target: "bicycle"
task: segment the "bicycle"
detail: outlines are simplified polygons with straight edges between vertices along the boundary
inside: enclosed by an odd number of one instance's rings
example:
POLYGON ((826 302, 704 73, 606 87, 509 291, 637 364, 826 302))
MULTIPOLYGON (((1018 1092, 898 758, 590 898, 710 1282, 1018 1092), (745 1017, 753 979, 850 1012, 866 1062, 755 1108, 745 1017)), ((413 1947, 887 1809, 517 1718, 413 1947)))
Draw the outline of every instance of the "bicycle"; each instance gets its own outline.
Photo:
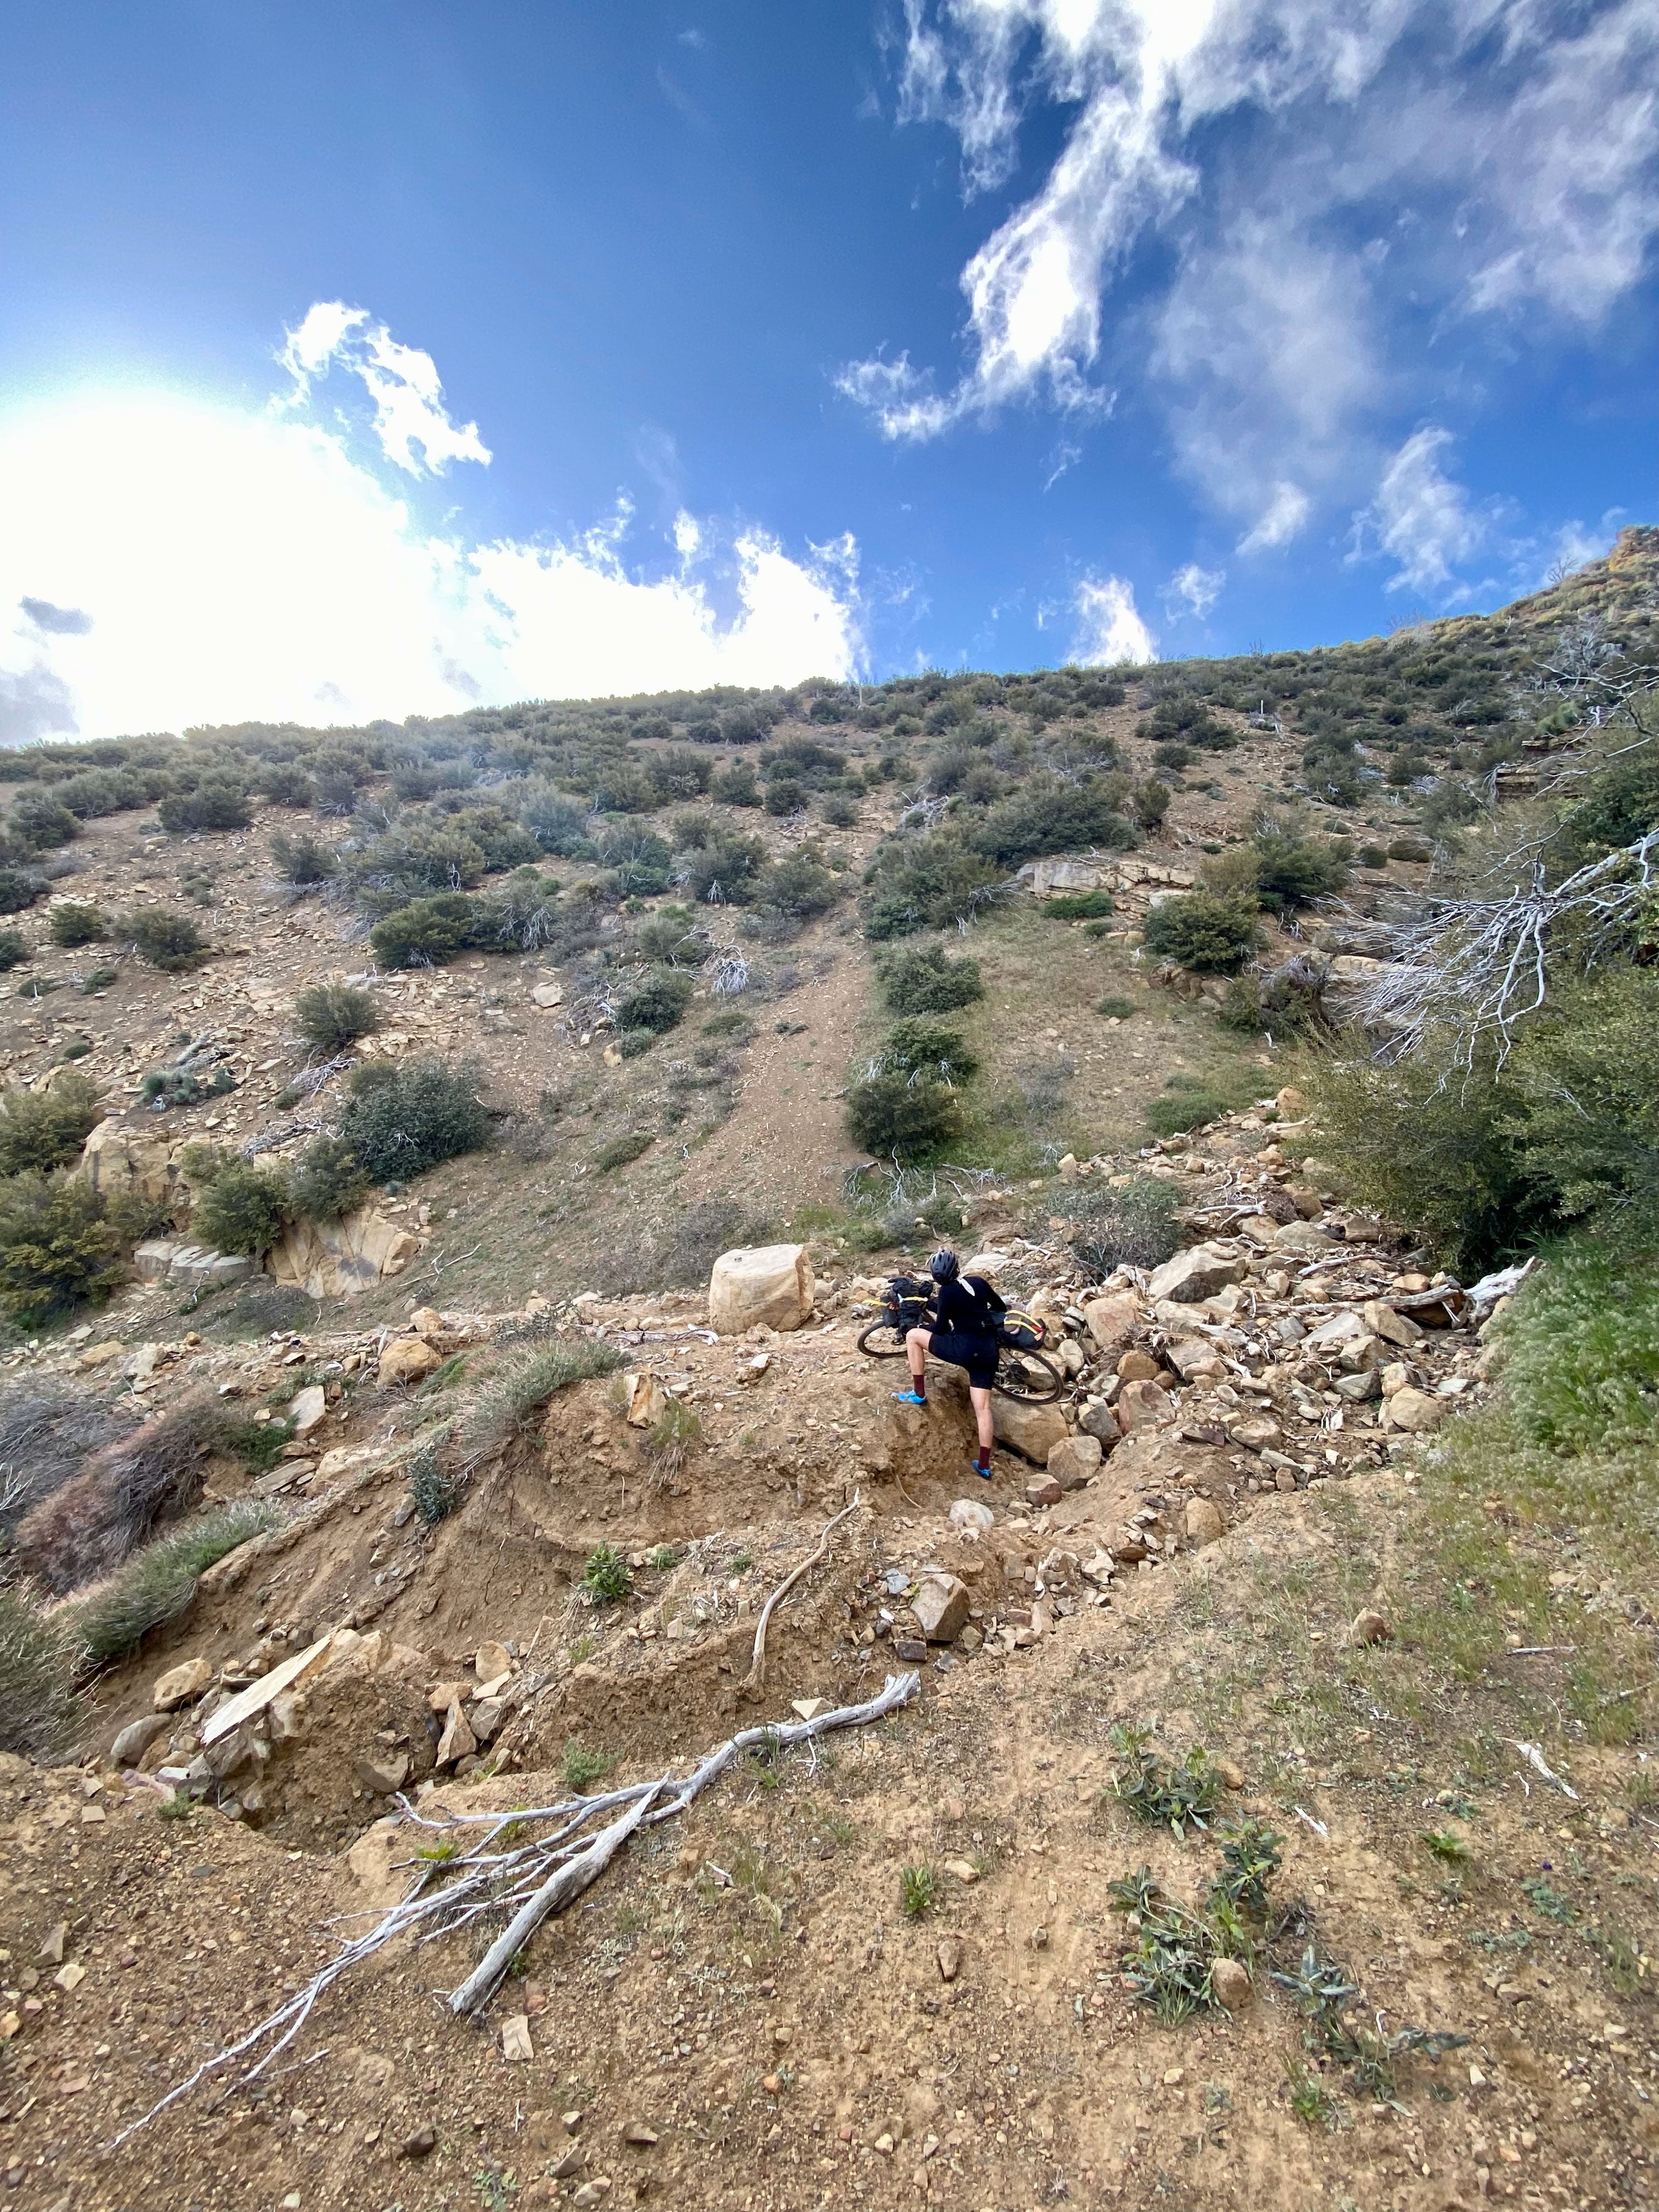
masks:
MULTIPOLYGON (((997 1368, 991 1387, 999 1395, 1026 1404, 1050 1403, 1060 1395, 1065 1379, 1040 1348, 1048 1340, 1046 1325, 1039 1318, 1010 1308, 999 1316, 1000 1340, 997 1368)), ((890 1285, 879 1316, 857 1338, 857 1350, 875 1359, 905 1358, 905 1338, 909 1328, 927 1325, 928 1294, 906 1279, 897 1277, 890 1285)))

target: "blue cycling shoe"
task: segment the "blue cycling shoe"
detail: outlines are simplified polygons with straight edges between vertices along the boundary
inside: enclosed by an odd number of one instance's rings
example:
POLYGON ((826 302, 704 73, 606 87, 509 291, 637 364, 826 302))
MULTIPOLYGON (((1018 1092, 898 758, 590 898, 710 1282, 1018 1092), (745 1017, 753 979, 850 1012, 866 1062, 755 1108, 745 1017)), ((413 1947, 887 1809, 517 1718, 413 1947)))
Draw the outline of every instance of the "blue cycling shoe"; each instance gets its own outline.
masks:
POLYGON ((925 1407, 928 1402, 925 1397, 912 1389, 892 1394, 895 1402, 913 1407, 925 1407))
POLYGON ((989 1467, 981 1467, 976 1461, 970 1464, 969 1472, 982 1480, 989 1483, 993 1479, 993 1469, 989 1467))

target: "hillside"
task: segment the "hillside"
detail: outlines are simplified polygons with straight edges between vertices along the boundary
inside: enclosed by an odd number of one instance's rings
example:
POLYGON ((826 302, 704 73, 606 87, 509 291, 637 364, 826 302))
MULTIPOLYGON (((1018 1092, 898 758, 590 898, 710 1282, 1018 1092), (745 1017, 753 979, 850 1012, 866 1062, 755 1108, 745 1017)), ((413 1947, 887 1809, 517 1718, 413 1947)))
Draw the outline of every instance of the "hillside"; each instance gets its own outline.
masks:
MULTIPOLYGON (((932 2204, 1637 2205, 1650 2200, 1656 2123, 1652 1392, 1597 1398, 1589 1443, 1564 1444, 1560 1345, 1577 1337, 1571 1267, 1449 1263, 1434 1202, 1382 1207, 1324 1154, 1340 1117, 1301 1087, 1417 914, 1603 738, 1582 673, 1651 662, 1659 532, 1627 531, 1609 558, 1510 608, 1314 653, 519 708, 394 727, 209 730, 8 755, 0 1150, 0 2177, 19 2205, 501 2207, 681 2197, 708 2205, 932 2204), (999 1397, 993 1480, 973 1480, 969 1409, 942 1369, 925 1412, 894 1406, 895 1367, 860 1356, 887 1278, 944 1238, 1046 1325, 1060 1389, 1042 1406, 999 1397), (476 2012, 446 2005, 576 1827, 571 1851, 671 1774, 590 1889, 526 1937, 476 2012), (251 2081, 274 2035, 146 2120, 155 2102, 291 1998, 353 1938, 367 1947, 251 2081), (720 1253, 798 1243, 795 1285, 728 1322, 708 1293, 720 1253), (690 1766, 740 1729, 761 1730, 672 1818, 690 1766), (422 1945, 386 1912, 451 1898, 458 1917, 422 1945), (475 1846, 502 1862, 470 1909, 475 1846)), ((1647 1261, 1605 1300, 1646 1328, 1647 1261)))

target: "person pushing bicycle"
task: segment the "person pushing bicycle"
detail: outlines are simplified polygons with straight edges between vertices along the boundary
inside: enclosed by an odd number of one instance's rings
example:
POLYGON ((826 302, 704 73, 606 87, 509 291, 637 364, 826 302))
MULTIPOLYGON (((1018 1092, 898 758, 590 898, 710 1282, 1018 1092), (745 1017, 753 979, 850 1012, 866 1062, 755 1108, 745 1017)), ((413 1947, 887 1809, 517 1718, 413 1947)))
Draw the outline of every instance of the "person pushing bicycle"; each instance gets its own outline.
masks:
POLYGON ((1006 1310, 1004 1300, 983 1276, 962 1277, 956 1253, 944 1247, 932 1254, 927 1268, 935 1286, 927 1301, 931 1312, 927 1322, 908 1328, 904 1339, 911 1380, 910 1389, 892 1394, 897 1403, 926 1407, 926 1361, 928 1356, 965 1370, 978 1432, 978 1451, 972 1472, 989 1482, 994 1435, 991 1396, 1002 1344, 1000 1318, 1006 1310))

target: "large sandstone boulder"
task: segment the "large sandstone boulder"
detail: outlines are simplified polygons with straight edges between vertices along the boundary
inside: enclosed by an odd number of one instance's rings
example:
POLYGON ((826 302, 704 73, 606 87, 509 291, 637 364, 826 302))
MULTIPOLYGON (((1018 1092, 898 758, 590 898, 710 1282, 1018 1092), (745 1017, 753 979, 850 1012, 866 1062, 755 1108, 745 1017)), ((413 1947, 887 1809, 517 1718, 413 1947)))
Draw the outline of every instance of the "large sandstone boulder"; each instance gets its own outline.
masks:
POLYGON ((177 1157, 182 1148, 152 1121, 148 1125, 124 1115, 112 1115, 97 1124, 86 1139, 76 1174, 105 1200, 134 1192, 158 1204, 185 1198, 187 1187, 177 1157))
POLYGON ((1152 1275, 1148 1285, 1148 1295, 1152 1301, 1198 1305, 1228 1285, 1244 1280, 1249 1270, 1243 1257, 1206 1243, 1179 1252, 1152 1275))
POLYGON ((375 1286, 381 1279, 398 1274, 420 1249, 416 1237, 374 1209, 365 1206, 333 1222, 319 1223, 303 1218, 290 1224, 266 1257, 266 1270, 280 1282, 295 1285, 316 1298, 352 1296, 375 1286))
POLYGON ((709 1322, 719 1335, 737 1335, 763 1324, 781 1332, 797 1329, 811 1316, 816 1292, 813 1272, 804 1244, 780 1244, 759 1248, 741 1248, 721 1255, 714 1264, 709 1286, 709 1322))
POLYGON ((1049 1452, 1070 1433, 1063 1413, 1054 1405, 1031 1405, 994 1394, 992 1400, 994 1437, 1029 1461, 1046 1470, 1049 1452))
POLYGON ((1103 1442, 1094 1434, 1085 1433, 1062 1438, 1051 1448, 1046 1462, 1047 1472, 1060 1483, 1063 1492, 1079 1489, 1100 1471, 1103 1456, 1103 1442))
POLYGON ((1109 1353, 1121 1346, 1139 1323, 1139 1304, 1132 1292, 1109 1292, 1085 1301, 1082 1310, 1090 1336, 1101 1352, 1109 1353))

